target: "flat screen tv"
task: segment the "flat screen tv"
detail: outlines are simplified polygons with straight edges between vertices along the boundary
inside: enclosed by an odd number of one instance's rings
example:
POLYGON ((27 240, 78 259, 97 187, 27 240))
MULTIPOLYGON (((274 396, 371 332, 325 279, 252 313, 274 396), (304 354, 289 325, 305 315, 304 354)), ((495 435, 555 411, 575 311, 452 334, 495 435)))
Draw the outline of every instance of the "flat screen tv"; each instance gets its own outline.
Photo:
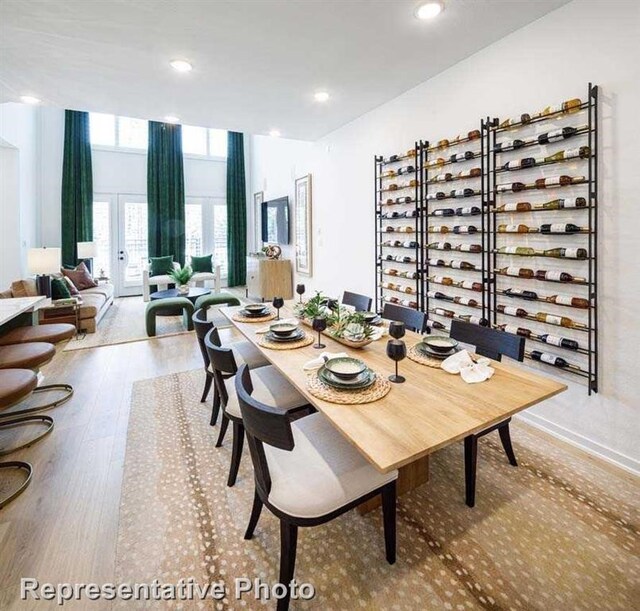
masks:
POLYGON ((289 232, 289 204, 288 197, 283 197, 262 203, 262 241, 267 243, 276 244, 289 244, 290 239, 289 232))

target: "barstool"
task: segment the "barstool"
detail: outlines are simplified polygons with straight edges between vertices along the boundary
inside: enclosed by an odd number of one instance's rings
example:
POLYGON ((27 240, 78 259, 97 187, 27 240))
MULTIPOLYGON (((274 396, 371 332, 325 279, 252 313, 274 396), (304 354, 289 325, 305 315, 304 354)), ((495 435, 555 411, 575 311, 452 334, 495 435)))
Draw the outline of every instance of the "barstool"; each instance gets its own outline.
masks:
POLYGON ((0 336, 0 346, 37 342, 42 342, 54 344, 69 340, 76 334, 76 329, 73 325, 60 323, 61 324, 47 324, 17 327, 1 335, 0 336))

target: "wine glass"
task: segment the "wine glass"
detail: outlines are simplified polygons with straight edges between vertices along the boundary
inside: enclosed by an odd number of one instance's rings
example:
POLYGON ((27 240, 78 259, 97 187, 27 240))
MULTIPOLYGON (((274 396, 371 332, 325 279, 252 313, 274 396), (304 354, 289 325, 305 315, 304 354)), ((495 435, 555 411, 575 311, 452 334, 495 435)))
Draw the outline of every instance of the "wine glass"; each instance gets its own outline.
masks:
POLYGON ((389 325, 389 334, 392 338, 397 339, 404 337, 405 333, 405 323, 397 321, 392 321, 389 325))
POLYGON ((406 357, 406 346, 404 341, 397 339, 392 339, 388 341, 386 353, 389 358, 395 361, 395 374, 389 376, 388 379, 392 382, 397 383, 401 383, 405 382, 405 377, 398 375, 398 362, 406 357))
POLYGON ((313 330, 318 332, 318 341, 313 347, 317 349, 322 349, 326 347, 325 345, 321 343, 321 334, 327 327, 327 319, 324 317, 317 317, 313 319, 312 326, 313 330))
POLYGON ((302 295, 304 294, 306 289, 304 284, 297 284, 296 287, 296 292, 299 296, 300 303, 302 303, 302 295))
POLYGON ((274 297, 272 304, 277 311, 277 320, 281 319, 280 318, 280 308, 284 306, 284 299, 281 297, 274 297))

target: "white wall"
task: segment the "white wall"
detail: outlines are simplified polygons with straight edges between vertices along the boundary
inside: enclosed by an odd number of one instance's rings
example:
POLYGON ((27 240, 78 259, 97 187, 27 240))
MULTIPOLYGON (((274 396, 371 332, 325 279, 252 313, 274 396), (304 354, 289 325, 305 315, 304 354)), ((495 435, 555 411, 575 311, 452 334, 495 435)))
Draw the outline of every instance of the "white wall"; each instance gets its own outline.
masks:
MULTIPOLYGON (((626 467, 640 471, 640 450, 637 440, 640 429, 640 376, 637 369, 637 348, 640 343, 638 316, 640 309, 640 275, 637 270, 640 212, 637 201, 640 88, 639 49, 640 3, 627 1, 585 2, 576 0, 488 47, 450 69, 316 142, 303 160, 304 170, 297 173, 313 172, 314 278, 307 283, 337 296, 345 288, 370 294, 374 292, 373 156, 406 150, 419 138, 438 140, 477 127, 480 118, 488 115, 504 117, 535 110, 571 97, 584 97, 589 80, 601 86, 601 126, 600 259, 601 386, 599 394, 588 398, 586 388, 567 375, 570 391, 527 411, 523 417, 626 467)), ((253 191, 261 190, 265 179, 292 194, 293 178, 291 171, 299 156, 300 143, 255 138, 253 191)))
POLYGON ((37 233, 38 213, 38 166, 37 109, 27 105, 11 103, 0 104, 0 137, 2 149, 2 163, 0 167, 0 179, 2 183, 0 240, 3 244, 2 251, 8 250, 10 256, 4 257, 0 269, 0 289, 7 288, 11 281, 26 275, 26 253, 28 248, 40 246, 37 233))

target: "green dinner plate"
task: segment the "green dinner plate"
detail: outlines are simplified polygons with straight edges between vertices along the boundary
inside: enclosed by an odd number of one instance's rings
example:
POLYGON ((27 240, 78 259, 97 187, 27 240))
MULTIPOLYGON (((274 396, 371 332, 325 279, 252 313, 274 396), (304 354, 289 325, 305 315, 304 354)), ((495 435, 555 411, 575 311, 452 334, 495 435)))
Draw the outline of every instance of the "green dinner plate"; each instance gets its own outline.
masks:
POLYGON ((342 390, 361 390, 370 386, 375 382, 376 374, 372 370, 368 369, 362 374, 362 378, 352 383, 347 382, 336 377, 323 366, 318 372, 318 375, 321 381, 334 388, 342 390))

